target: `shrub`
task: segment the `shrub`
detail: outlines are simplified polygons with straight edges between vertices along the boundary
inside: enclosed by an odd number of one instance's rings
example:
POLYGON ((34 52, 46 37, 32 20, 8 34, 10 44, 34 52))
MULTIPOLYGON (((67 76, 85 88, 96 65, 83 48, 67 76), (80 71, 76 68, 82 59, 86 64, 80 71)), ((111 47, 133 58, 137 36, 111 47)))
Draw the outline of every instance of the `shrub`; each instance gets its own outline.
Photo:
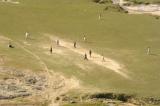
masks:
POLYGON ((112 93, 97 93, 99 94, 95 94, 91 96, 92 100, 93 98, 102 99, 115 99, 115 95, 112 93))
POLYGON ((159 16, 155 16, 155 19, 159 19, 159 16))
POLYGON ((110 3, 113 1, 109 0, 92 0, 93 2, 101 4, 108 3, 106 2, 110 3))
POLYGON ((132 96, 127 95, 123 94, 119 94, 117 97, 117 100, 124 101, 122 102, 127 102, 128 100, 132 98, 132 96))
POLYGON ((98 3, 99 3, 100 0, 92 0, 93 2, 98 3))

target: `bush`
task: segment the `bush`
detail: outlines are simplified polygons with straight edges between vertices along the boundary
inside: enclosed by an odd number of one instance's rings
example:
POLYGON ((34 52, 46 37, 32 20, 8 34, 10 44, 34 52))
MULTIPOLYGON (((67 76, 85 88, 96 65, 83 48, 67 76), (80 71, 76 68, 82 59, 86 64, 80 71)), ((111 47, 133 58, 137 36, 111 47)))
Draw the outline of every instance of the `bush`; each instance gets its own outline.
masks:
POLYGON ((98 3, 101 1, 99 0, 92 0, 93 2, 98 3))
POLYGON ((132 96, 127 95, 123 94, 119 94, 117 97, 117 100, 124 101, 122 102, 127 102, 128 100, 132 98, 132 96))
POLYGON ((97 93, 99 94, 94 94, 89 97, 92 99, 113 99, 118 100, 123 102, 127 102, 135 97, 134 96, 134 95, 121 94, 107 93, 97 93))
POLYGON ((105 10, 107 10, 112 9, 110 10, 115 11, 118 12, 116 11, 124 13, 128 13, 128 11, 127 11, 120 6, 118 5, 110 5, 105 8, 103 9, 105 10))
POLYGON ((115 95, 112 93, 97 93, 99 94, 95 94, 91 96, 92 100, 93 98, 102 99, 115 99, 115 95))
POLYGON ((156 18, 158 21, 159 17, 160 16, 155 16, 155 20, 156 18))
POLYGON ((146 5, 147 5, 151 4, 148 2, 143 3, 146 5))
POLYGON ((101 4, 108 3, 106 2, 110 3, 113 1, 109 0, 92 0, 93 2, 101 4))

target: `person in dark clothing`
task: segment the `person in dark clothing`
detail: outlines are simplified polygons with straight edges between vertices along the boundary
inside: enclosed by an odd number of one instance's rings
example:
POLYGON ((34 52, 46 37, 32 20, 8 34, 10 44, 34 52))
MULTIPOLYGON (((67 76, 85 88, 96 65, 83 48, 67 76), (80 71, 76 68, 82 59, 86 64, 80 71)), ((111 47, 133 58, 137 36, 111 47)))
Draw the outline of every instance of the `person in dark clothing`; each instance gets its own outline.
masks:
POLYGON ((60 42, 59 44, 59 40, 56 41, 57 46, 59 46, 60 42))
POLYGON ((14 48, 14 46, 10 43, 12 42, 9 42, 8 47, 10 48, 14 48))
POLYGON ((84 60, 88 60, 87 54, 85 52, 84 59, 84 60))
POLYGON ((77 48, 77 44, 78 43, 74 42, 74 48, 77 48))
POLYGON ((105 58, 102 54, 102 62, 105 62, 105 58))
POLYGON ((89 51, 90 59, 92 55, 92 51, 90 49, 89 51))
POLYGON ((52 46, 51 45, 50 50, 51 55, 53 51, 52 46))

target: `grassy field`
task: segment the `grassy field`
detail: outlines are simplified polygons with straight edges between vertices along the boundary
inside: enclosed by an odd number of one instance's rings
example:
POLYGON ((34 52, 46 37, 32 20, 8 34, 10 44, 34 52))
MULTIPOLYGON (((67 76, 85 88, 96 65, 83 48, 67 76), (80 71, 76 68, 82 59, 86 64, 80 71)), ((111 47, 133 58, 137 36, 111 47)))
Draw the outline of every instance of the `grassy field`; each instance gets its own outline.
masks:
MULTIPOLYGON (((0 3, 0 34, 4 36, 8 37, 14 40, 13 43, 17 42, 23 45, 24 38, 24 34, 26 31, 30 32, 32 38, 34 39, 28 42, 33 46, 27 46, 25 47, 40 56, 42 60, 46 63, 48 67, 56 72, 62 72, 65 76, 70 77, 74 76, 81 81, 82 85, 93 87, 110 92, 115 92, 134 93, 141 96, 159 96, 160 92, 159 88, 160 74, 159 72, 160 68, 159 63, 160 65, 160 30, 159 32, 160 24, 160 20, 156 20, 153 16, 145 15, 129 15, 127 14, 109 10, 104 12, 106 5, 102 4, 102 5, 91 2, 91 0, 52 0, 24 0, 19 2, 21 4, 0 3), (81 56, 74 53, 66 50, 66 54, 68 54, 71 56, 63 55, 46 55, 47 50, 41 48, 44 46, 50 46, 50 41, 47 37, 43 36, 43 33, 47 33, 55 35, 61 38, 66 39, 72 41, 76 41, 85 47, 92 50, 97 53, 102 54, 115 60, 124 65, 126 73, 133 79, 129 80, 124 78, 110 70, 99 66, 89 62, 83 61, 81 56), (146 48, 150 45, 152 54, 147 56, 146 52, 146 48), (79 63, 85 66, 92 67, 85 70, 77 66, 79 63), (88 42, 82 42, 83 34, 85 34, 87 38, 88 42), (102 20, 98 20, 99 13, 103 14, 102 15, 102 20)), ((7 48, 7 43, 0 45, 0 54, 5 54, 9 59, 6 64, 8 66, 14 66, 20 68, 26 68, 31 69, 37 71, 42 69, 38 62, 34 57, 27 53, 19 47, 11 50, 7 48)), ((65 51, 65 48, 62 49, 65 51)))

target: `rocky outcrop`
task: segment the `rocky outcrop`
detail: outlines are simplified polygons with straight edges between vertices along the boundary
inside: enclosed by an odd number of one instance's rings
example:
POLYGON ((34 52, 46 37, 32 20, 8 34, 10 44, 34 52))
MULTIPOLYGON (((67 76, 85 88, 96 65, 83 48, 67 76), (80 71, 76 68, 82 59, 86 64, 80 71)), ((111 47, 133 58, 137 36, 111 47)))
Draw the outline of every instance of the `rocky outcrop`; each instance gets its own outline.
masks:
POLYGON ((29 96, 38 94, 39 95, 42 93, 40 92, 44 92, 47 86, 47 80, 45 76, 43 75, 38 75, 31 72, 28 72, 24 70, 19 70, 11 68, 5 67, 0 67, 0 75, 1 73, 3 77, 0 77, 0 100, 7 99, 12 99, 20 97, 27 97, 29 96))

